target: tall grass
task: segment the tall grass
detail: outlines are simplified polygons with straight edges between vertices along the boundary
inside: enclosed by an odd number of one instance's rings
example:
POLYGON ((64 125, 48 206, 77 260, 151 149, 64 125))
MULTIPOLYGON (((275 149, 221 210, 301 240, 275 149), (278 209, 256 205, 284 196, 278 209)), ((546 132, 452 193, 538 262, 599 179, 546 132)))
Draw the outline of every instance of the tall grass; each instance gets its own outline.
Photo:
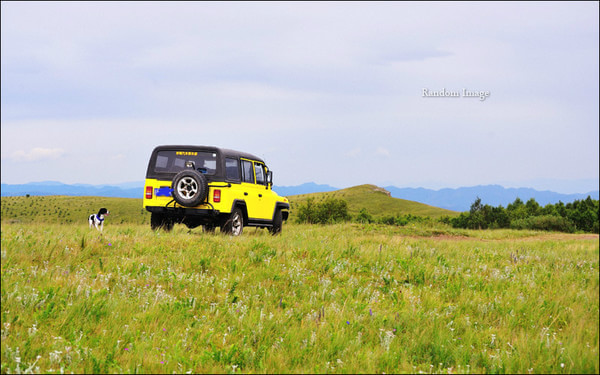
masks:
POLYGON ((2 372, 166 373, 170 372, 263 373, 377 373, 412 372, 435 373, 598 373, 599 319, 599 249, 597 236, 549 235, 528 231, 474 231, 414 226, 401 227, 347 224, 326 226, 286 225, 281 236, 271 237, 266 230, 247 229, 241 238, 191 231, 177 225, 173 233, 155 232, 142 225, 107 225, 103 236, 83 225, 2 224, 1 240, 2 280, 2 372))

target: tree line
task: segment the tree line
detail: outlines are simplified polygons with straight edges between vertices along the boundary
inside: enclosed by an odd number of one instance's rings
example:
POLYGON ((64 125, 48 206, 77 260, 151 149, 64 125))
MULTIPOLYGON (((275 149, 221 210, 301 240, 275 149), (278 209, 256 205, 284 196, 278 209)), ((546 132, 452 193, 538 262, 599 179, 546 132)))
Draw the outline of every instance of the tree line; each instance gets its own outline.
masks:
POLYGON ((464 212, 454 218, 446 218, 442 220, 456 228, 478 229, 499 228, 524 229, 558 231, 571 233, 578 231, 599 233, 599 200, 594 200, 589 196, 585 199, 567 203, 559 202, 555 204, 548 204, 543 207, 532 198, 525 203, 519 197, 505 208, 501 205, 495 207, 482 203, 479 197, 471 205, 469 212, 464 212))
MULTIPOLYGON (((455 228, 474 229, 498 229, 502 228, 573 232, 579 231, 599 233, 599 201, 588 198, 565 204, 561 202, 554 204, 548 204, 543 207, 532 198, 524 203, 519 197, 505 208, 501 205, 495 207, 483 203, 479 197, 472 204, 469 211, 461 213, 458 217, 443 217, 438 220, 455 228)), ((317 202, 312 197, 297 207, 297 223, 326 224, 351 221, 362 223, 376 223, 403 226, 410 223, 429 221, 434 219, 410 215, 391 215, 375 218, 363 207, 357 215, 353 216, 348 213, 348 208, 346 200, 330 198, 317 202)))

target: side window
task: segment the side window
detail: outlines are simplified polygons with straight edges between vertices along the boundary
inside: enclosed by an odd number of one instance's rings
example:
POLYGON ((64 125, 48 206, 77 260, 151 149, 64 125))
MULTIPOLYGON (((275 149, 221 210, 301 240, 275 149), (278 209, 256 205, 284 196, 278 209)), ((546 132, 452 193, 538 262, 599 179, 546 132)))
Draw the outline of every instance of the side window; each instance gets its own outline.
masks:
POLYGON ((242 181, 245 182, 250 183, 254 183, 254 178, 252 162, 244 160, 242 160, 242 173, 243 171, 242 181))
POLYGON ((264 167, 262 164, 256 163, 255 162, 256 178, 256 183, 259 184, 264 185, 266 184, 266 180, 264 171, 264 167))
POLYGON ((226 158, 226 179, 229 180, 240 180, 239 165, 239 163, 237 159, 231 158, 226 158))

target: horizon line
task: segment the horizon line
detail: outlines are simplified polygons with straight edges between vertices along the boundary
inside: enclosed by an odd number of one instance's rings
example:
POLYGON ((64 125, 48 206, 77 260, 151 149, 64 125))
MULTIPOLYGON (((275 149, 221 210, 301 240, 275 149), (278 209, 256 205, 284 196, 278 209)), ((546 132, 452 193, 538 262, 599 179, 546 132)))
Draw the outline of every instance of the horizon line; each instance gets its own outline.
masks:
MULTIPOLYGON (((326 186, 335 189, 340 190, 363 185, 372 185, 383 188, 412 189, 421 189, 434 191, 447 190, 455 190, 468 188, 485 187, 492 187, 497 186, 507 190, 510 189, 529 189, 541 192, 549 192, 566 195, 579 194, 585 194, 600 191, 599 186, 594 189, 581 192, 561 193, 557 191, 546 188, 542 190, 529 186, 522 186, 518 187, 512 186, 506 186, 499 183, 494 183, 471 185, 464 185, 456 187, 449 187, 435 188, 419 186, 420 187, 408 186, 399 186, 387 184, 381 186, 373 183, 364 183, 342 187, 338 187, 324 183, 319 183, 312 181, 293 185, 280 185, 274 184, 274 186, 281 188, 290 188, 299 187, 304 185, 313 184, 319 186, 326 186)), ((9 183, 1 182, 1 185, 26 185, 35 184, 42 185, 46 183, 51 184, 58 184, 67 186, 86 185, 93 187, 114 187, 120 189, 134 189, 138 187, 124 188, 118 185, 121 185, 139 183, 142 189, 144 185, 144 181, 132 181, 116 183, 97 184, 80 182, 74 183, 66 183, 55 180, 45 180, 43 181, 33 181, 25 183, 9 183)))

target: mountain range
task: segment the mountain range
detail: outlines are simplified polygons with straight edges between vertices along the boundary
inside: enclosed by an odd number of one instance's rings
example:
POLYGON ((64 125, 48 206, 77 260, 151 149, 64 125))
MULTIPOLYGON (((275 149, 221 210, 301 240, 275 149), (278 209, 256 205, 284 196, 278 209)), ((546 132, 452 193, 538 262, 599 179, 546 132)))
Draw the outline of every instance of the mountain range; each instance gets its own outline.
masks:
POLYGON ((465 211, 469 210, 471 205, 478 197, 481 198, 483 204, 488 204, 492 206, 497 206, 501 205, 505 207, 519 198, 524 202, 533 198, 542 206, 550 203, 554 204, 560 201, 564 203, 572 202, 576 200, 586 199, 589 195, 592 199, 599 199, 599 191, 592 191, 587 193, 577 194, 563 194, 550 191, 540 191, 530 188, 505 188, 499 185, 480 185, 482 186, 464 187, 453 189, 448 188, 437 190, 433 190, 421 188, 399 188, 392 186, 384 187, 391 193, 392 197, 415 201, 438 207, 456 211, 465 211))
MULTIPOLYGON (((391 193, 391 197, 414 201, 437 207, 455 211, 467 211, 478 196, 484 204, 488 204, 492 206, 505 205, 513 202, 517 197, 525 202, 531 198, 535 199, 540 205, 553 204, 561 201, 566 203, 585 198, 590 195, 592 199, 599 199, 599 190, 580 194, 563 194, 550 191, 540 191, 529 188, 507 188, 497 185, 482 185, 470 187, 450 188, 435 190, 420 188, 400 188, 393 186, 383 187, 391 193)), ((66 184, 54 181, 45 181, 22 184, 1 184, 0 196, 47 195, 95 196, 132 198, 142 198, 144 182, 131 182, 113 185, 66 184)), ((274 186, 274 191, 283 196, 335 191, 340 189, 329 185, 318 184, 312 182, 294 186, 274 186)))

